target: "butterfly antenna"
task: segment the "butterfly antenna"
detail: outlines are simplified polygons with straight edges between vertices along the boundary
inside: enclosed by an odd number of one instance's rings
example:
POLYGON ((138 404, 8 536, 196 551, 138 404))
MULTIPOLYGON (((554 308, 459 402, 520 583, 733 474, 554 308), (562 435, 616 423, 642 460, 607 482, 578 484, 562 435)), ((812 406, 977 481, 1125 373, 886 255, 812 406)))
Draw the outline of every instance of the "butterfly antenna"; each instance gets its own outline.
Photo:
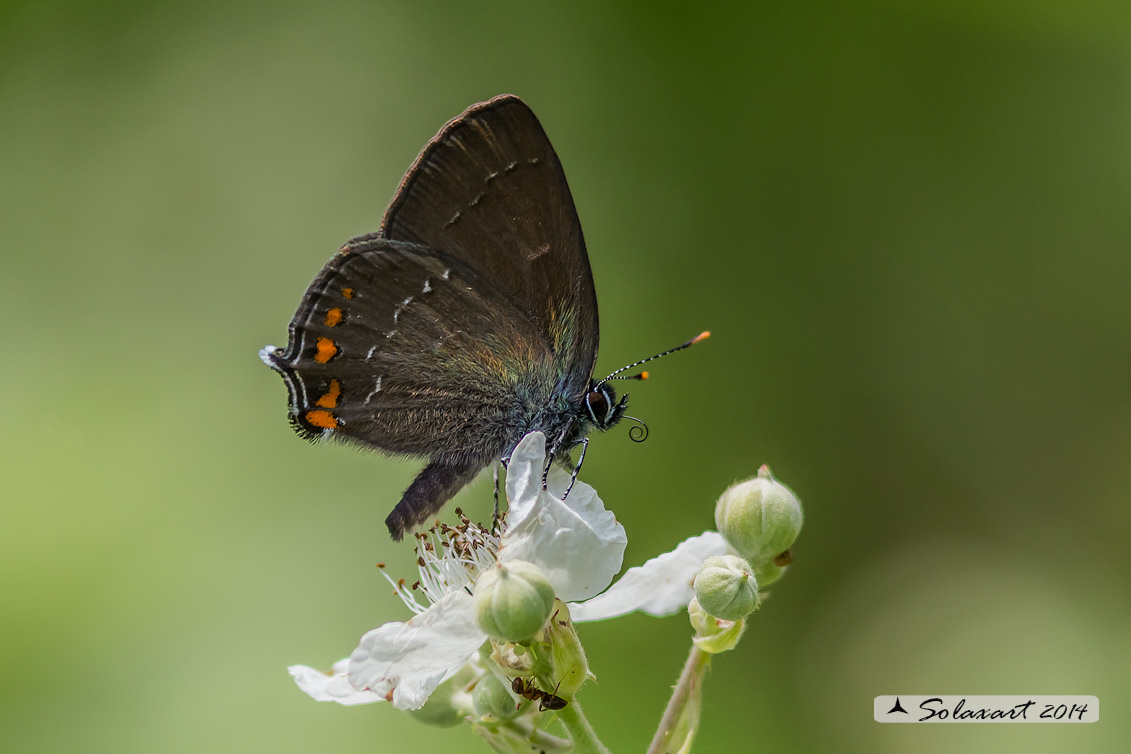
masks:
POLYGON ((704 331, 692 339, 676 347, 625 366, 613 372, 598 383, 597 387, 608 381, 615 379, 621 379, 644 380, 648 379, 648 372, 645 371, 635 375, 624 377, 616 377, 621 373, 627 371, 643 364, 687 348, 711 336, 709 331, 704 331))
POLYGON ((629 431, 629 436, 632 441, 638 443, 644 442, 647 438, 649 434, 649 430, 646 424, 641 420, 635 417, 624 415, 623 418, 637 422, 639 426, 632 426, 629 431))

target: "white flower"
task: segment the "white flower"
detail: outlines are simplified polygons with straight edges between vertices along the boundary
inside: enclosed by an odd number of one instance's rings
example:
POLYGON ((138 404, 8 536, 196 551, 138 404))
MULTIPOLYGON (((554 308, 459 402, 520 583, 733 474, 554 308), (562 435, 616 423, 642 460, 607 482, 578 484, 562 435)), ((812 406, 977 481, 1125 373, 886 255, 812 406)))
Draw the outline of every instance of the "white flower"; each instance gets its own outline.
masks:
POLYGON ((646 561, 643 565, 631 568, 608 590, 594 598, 582 603, 570 603, 569 608, 574 622, 595 621, 620 616, 639 610, 654 616, 670 615, 686 607, 694 595, 693 582, 701 564, 707 557, 726 554, 727 546, 721 535, 713 530, 681 542, 674 550, 646 561))
MULTIPOLYGON (((726 553, 726 544, 717 532, 710 531, 684 541, 673 551, 651 559, 641 566, 632 568, 612 587, 599 596, 582 603, 569 603, 573 622, 597 621, 620 616, 638 610, 656 616, 670 615, 686 607, 694 594, 693 581, 702 561, 709 557, 726 553)), ((305 666, 294 666, 289 669, 301 689, 318 701, 332 701, 346 706, 384 700, 388 698, 370 690, 358 691, 349 682, 347 671, 351 660, 347 658, 335 663, 332 676, 305 666)), ((408 624, 385 624, 391 626, 412 625, 411 619, 408 624)), ((474 653, 474 646, 467 654, 474 653)))
POLYGON ((514 450, 509 461, 506 484, 509 506, 505 527, 501 537, 466 520, 458 527, 442 526, 417 537, 421 580, 413 587, 424 599, 417 599, 412 588, 393 582, 398 593, 416 615, 407 622, 389 622, 365 634, 349 658, 336 664, 331 676, 301 665, 289 668, 300 687, 317 700, 353 704, 387 700, 400 709, 419 709, 439 684, 459 671, 487 639, 474 616, 471 590, 480 572, 498 562, 520 559, 539 565, 562 600, 584 599, 602 591, 620 569, 627 540, 623 529, 589 485, 578 480, 566 500, 560 499, 570 481, 570 475, 556 466, 550 469, 547 491, 540 488, 545 461, 545 435, 537 432, 527 435, 514 450))
POLYGON ((350 684, 348 678, 349 659, 345 658, 335 663, 330 675, 306 666, 290 666, 288 670, 300 688, 317 701, 333 701, 347 706, 381 701, 382 697, 371 691, 359 691, 350 684))
POLYGON ((542 433, 530 433, 515 449, 508 464, 506 488, 508 498, 507 527, 502 536, 499 560, 518 559, 534 563, 541 568, 555 589, 556 596, 564 601, 584 599, 597 594, 607 587, 621 567, 627 536, 612 512, 607 510, 593 488, 577 480, 565 501, 560 498, 569 486, 571 475, 556 466, 551 468, 547 481, 547 491, 541 488, 542 473, 545 466, 545 441, 542 433))
POLYGON ((562 600, 585 600, 568 604, 574 622, 603 620, 639 610, 655 616, 669 615, 685 608, 694 595, 693 581, 703 559, 728 552, 722 536, 712 530, 686 540, 673 550, 628 570, 614 586, 601 593, 620 569, 627 540, 623 528, 589 485, 577 480, 567 499, 560 499, 570 481, 569 473, 552 466, 545 491, 540 488, 545 461, 545 436, 538 432, 527 435, 515 449, 508 464, 506 488, 509 506, 501 537, 465 519, 459 527, 442 526, 418 537, 420 580, 411 587, 389 580, 415 616, 407 622, 389 622, 367 633, 349 658, 337 662, 329 675, 302 665, 288 668, 298 685, 314 699, 349 705, 386 700, 403 709, 419 709, 440 683, 456 674, 488 638, 474 619, 472 589, 479 574, 499 561, 522 560, 539 565, 562 600))

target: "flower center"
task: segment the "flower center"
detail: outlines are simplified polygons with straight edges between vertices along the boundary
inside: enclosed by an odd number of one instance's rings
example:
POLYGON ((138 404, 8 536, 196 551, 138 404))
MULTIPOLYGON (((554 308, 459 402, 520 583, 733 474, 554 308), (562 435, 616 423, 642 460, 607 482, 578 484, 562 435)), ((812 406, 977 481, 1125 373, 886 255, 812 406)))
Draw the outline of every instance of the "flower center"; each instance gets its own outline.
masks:
POLYGON ((419 614, 446 595, 462 589, 471 594, 475 582, 481 572, 494 566, 497 561, 500 538, 498 534, 480 524, 470 521, 458 507, 455 512, 462 522, 455 526, 438 522, 428 530, 415 534, 419 579, 408 586, 405 579, 395 580, 382 569, 382 573, 393 586, 395 592, 414 613, 419 614))

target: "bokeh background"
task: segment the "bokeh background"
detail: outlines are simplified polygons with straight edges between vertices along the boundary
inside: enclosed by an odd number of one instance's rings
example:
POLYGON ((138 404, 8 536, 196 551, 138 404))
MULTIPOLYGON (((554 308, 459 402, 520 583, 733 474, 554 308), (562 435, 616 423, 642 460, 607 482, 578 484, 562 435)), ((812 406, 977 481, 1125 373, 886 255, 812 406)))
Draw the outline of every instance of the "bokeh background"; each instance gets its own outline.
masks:
MULTIPOLYGON (((286 752, 489 751, 464 728, 432 729, 383 704, 355 709, 311 702, 284 672, 292 662, 326 666, 348 652, 367 628, 406 615, 372 564, 412 577, 412 553, 387 541, 382 520, 420 465, 300 441, 287 429, 284 384, 255 357, 262 344, 279 343, 306 284, 342 241, 375 228, 404 171, 438 127, 472 103, 505 91, 521 94, 539 115, 563 160, 584 225, 602 309, 601 368, 607 371, 711 328, 711 341, 656 365, 650 383, 632 386, 632 412, 650 423, 651 439, 635 446, 624 427, 595 439, 584 472, 629 531, 627 568, 712 525, 712 502, 725 486, 767 464, 805 500, 807 517, 794 565, 735 652, 718 658, 708 679, 699 751, 990 752, 1123 751, 1131 732, 1128 534, 1131 515, 1131 6, 1117 0, 1069 3, 947 0, 733 4, 582 3, 234 3, 9 2, 0 7, 0 315, 7 324, 0 379, 5 430, 0 441, 0 740, 7 752, 286 752), (872 696, 891 693, 1092 694, 1101 697, 1101 723, 1087 726, 892 726, 871 721, 872 696)), ((581 696, 591 720, 614 752, 644 750, 688 648, 686 620, 633 617, 582 628, 597 683, 581 696)), ((472 515, 488 516, 491 484, 480 482, 459 499, 472 515)))

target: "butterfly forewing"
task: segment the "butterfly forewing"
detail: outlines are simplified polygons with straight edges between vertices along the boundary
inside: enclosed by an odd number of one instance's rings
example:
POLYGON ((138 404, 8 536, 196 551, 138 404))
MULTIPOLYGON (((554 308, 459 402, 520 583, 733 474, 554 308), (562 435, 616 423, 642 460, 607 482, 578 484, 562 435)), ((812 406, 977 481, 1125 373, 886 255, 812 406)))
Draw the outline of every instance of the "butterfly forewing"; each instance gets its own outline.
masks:
POLYGON ((565 392, 577 400, 587 389, 598 348, 598 318, 595 292, 581 227, 561 164, 537 118, 518 97, 504 95, 474 106, 448 124, 425 148, 406 175, 382 222, 381 234, 391 239, 423 244, 463 261, 510 299, 534 323, 552 352, 565 379, 565 392))

